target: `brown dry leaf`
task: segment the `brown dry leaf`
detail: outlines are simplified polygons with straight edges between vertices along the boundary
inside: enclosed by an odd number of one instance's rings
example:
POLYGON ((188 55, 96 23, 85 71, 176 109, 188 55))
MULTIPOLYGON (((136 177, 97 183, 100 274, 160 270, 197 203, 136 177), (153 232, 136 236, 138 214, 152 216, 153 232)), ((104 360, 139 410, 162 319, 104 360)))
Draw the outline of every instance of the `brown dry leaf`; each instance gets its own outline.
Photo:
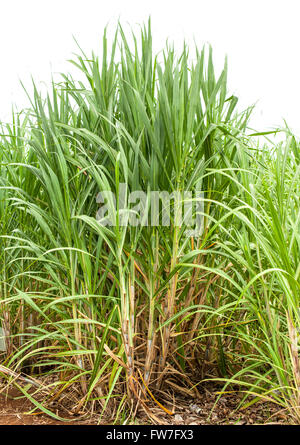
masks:
POLYGON ((113 359, 114 360, 119 364, 126 369, 128 369, 128 367, 118 356, 114 354, 106 344, 104 344, 104 348, 108 355, 110 355, 113 359))

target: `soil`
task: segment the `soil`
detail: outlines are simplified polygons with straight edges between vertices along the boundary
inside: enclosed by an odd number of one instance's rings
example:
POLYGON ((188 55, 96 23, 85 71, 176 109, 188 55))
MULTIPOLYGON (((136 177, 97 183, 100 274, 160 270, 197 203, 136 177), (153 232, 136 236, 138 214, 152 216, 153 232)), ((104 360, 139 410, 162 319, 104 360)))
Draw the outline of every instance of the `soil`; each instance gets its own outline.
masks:
MULTIPOLYGON (((43 414, 36 413, 32 414, 26 414, 34 407, 29 400, 25 399, 19 399, 20 395, 17 390, 10 390, 7 395, 0 394, 0 425, 46 425, 57 424, 58 422, 52 418, 43 414)), ((61 424, 65 424, 65 422, 59 422, 61 424)))
MULTIPOLYGON (((240 400, 239 396, 235 394, 226 394, 226 397, 222 397, 212 412, 211 412, 217 397, 216 392, 214 387, 208 387, 203 390, 201 397, 196 400, 186 398, 179 395, 176 400, 176 406, 173 406, 174 415, 172 416, 166 414, 155 404, 150 408, 156 424, 171 424, 175 425, 228 424, 239 425, 250 424, 289 424, 294 423, 287 413, 273 404, 264 402, 258 403, 249 407, 245 410, 236 410, 240 400)), ((75 425, 98 424, 99 416, 95 414, 84 420, 81 419, 71 418, 65 421, 58 421, 37 410, 30 412, 34 406, 29 400, 21 397, 17 389, 12 388, 8 391, 4 391, 0 392, 0 425, 75 425)), ((150 419, 142 409, 134 422, 136 424, 147 424, 151 423, 150 419)), ((113 424, 113 419, 106 419, 105 424, 113 424)))

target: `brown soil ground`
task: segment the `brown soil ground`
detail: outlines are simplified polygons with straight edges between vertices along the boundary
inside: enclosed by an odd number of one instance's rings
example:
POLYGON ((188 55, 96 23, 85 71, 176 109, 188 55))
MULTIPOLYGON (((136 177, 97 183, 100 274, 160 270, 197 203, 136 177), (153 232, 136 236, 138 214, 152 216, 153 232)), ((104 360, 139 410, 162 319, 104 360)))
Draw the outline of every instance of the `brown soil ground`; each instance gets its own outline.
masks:
MULTIPOLYGON (((34 407, 28 400, 17 398, 21 396, 16 390, 12 390, 6 395, 0 394, 0 425, 46 425, 57 424, 58 422, 50 417, 43 414, 36 413, 32 414, 26 414, 34 407)), ((60 424, 64 424, 66 422, 59 422, 60 424)))
MULTIPOLYGON (((248 424, 290 424, 295 423, 288 415, 285 411, 273 404, 263 402, 253 405, 245 410, 236 410, 240 400, 237 394, 227 394, 221 398, 213 412, 211 410, 217 398, 217 392, 214 386, 208 387, 201 392, 201 398, 194 399, 182 398, 180 393, 176 399, 176 404, 168 405, 175 414, 171 416, 166 414, 158 406, 154 404, 150 407, 152 415, 152 422, 163 425, 168 424, 178 425, 225 424, 241 425, 248 424)), ((4 392, 2 386, 2 393, 0 385, 0 425, 57 425, 61 424, 76 425, 97 424, 100 416, 96 414, 90 416, 86 419, 71 417, 64 422, 56 420, 36 409, 33 413, 29 413, 34 407, 31 402, 24 398, 20 398, 20 393, 15 388, 4 392)), ((151 422, 144 410, 140 410, 134 423, 137 424, 149 424, 151 422)), ((113 419, 106 419, 105 424, 113 424, 113 419)))

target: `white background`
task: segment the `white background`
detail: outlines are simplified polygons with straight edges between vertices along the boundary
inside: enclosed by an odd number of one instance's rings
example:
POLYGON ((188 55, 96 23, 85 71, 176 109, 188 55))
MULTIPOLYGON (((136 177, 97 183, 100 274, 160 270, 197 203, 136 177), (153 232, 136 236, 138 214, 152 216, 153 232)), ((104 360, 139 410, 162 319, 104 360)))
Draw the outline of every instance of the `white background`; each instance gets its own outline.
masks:
POLYGON ((238 95, 240 99, 240 109, 257 102, 256 109, 251 122, 252 126, 258 130, 265 130, 283 124, 283 117, 300 137, 300 0, 154 0, 148 1, 120 0, 0 0, 0 43, 1 47, 0 94, 0 120, 9 120, 12 103, 19 109, 26 106, 28 102, 20 84, 20 79, 30 88, 30 74, 38 84, 49 81, 51 74, 66 71, 75 71, 67 61, 77 50, 73 35, 88 54, 92 50, 100 54, 103 29, 107 23, 112 32, 118 19, 125 25, 129 24, 138 31, 138 24, 146 21, 150 14, 152 19, 154 47, 155 51, 161 50, 166 39, 175 42, 175 48, 181 49, 184 37, 191 44, 194 38, 199 48, 208 41, 213 47, 216 66, 220 68, 227 53, 229 64, 229 80, 230 92, 238 95))

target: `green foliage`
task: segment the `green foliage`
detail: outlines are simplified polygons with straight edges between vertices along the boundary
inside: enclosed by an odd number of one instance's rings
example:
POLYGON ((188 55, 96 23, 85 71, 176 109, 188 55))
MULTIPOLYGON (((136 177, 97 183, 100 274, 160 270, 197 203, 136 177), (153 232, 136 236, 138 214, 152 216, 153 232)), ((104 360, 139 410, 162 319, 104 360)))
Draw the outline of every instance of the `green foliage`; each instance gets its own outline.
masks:
POLYGON ((0 314, 8 348, 2 358, 4 366, 18 372, 27 367, 36 375, 54 375, 43 401, 24 390, 24 394, 49 414, 48 401, 58 398, 74 384, 79 395, 74 410, 96 404, 103 413, 115 409, 121 418, 138 394, 148 389, 143 398, 162 389, 167 378, 195 392, 203 379, 210 377, 246 387, 246 397, 252 395, 283 405, 299 422, 300 388, 299 344, 300 208, 300 145, 286 128, 286 141, 272 147, 255 148, 254 137, 245 136, 251 108, 240 114, 236 112, 237 97, 227 94, 227 62, 218 78, 214 71, 211 48, 196 51, 192 63, 186 44, 178 58, 172 47, 167 46, 161 57, 153 55, 150 23, 142 28, 139 40, 133 34, 131 43, 119 24, 110 50, 104 32, 102 62, 93 53, 90 58, 82 52, 72 61, 86 81, 78 82, 67 74, 44 99, 35 86, 29 111, 13 115, 12 124, 2 125, 0 145, 0 314), (99 191, 112 191, 117 197, 120 183, 125 184, 127 196, 132 191, 163 191, 203 190, 203 232, 199 238, 186 238, 184 224, 179 228, 173 219, 170 226, 133 226, 121 224, 121 210, 108 201, 116 226, 101 226, 96 218, 98 207, 96 197, 99 191))

